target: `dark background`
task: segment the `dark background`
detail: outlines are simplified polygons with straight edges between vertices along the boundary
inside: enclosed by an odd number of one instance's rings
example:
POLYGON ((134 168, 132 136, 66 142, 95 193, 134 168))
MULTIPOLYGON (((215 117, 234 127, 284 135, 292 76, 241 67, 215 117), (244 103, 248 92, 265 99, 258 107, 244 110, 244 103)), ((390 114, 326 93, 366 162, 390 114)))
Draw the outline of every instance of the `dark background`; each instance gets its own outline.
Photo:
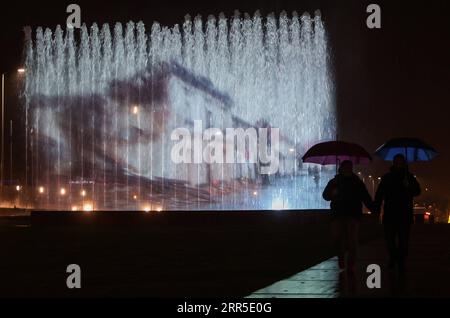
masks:
MULTIPOLYGON (((396 136, 412 136, 421 138, 436 148, 441 155, 431 163, 414 164, 411 169, 416 173, 423 186, 429 189, 428 195, 439 197, 441 201, 450 197, 450 125, 449 97, 450 83, 450 28, 449 24, 450 6, 448 1, 326 1, 271 1, 267 0, 253 1, 200 1, 196 0, 184 1, 175 0, 167 1, 63 1, 53 2, 42 0, 28 3, 23 1, 3 2, 0 14, 1 72, 7 72, 7 96, 5 130, 5 173, 8 178, 9 169, 9 120, 13 119, 14 151, 14 177, 19 176, 24 166, 22 141, 23 129, 19 125, 21 118, 20 106, 15 102, 21 79, 17 77, 16 70, 21 64, 22 56, 23 26, 30 25, 34 29, 38 26, 53 28, 58 24, 65 25, 67 4, 75 2, 80 5, 82 22, 88 25, 95 21, 99 24, 142 20, 148 27, 155 20, 164 25, 182 23, 185 14, 217 15, 222 11, 230 17, 235 9, 252 14, 258 9, 264 14, 285 10, 289 13, 295 10, 299 12, 321 10, 330 41, 335 84, 340 139, 356 142, 373 151, 387 139, 396 136), (381 5, 382 29, 376 30, 366 28, 366 8, 370 2, 381 5)), ((363 171, 379 177, 389 165, 376 158, 373 165, 362 167, 363 171)))

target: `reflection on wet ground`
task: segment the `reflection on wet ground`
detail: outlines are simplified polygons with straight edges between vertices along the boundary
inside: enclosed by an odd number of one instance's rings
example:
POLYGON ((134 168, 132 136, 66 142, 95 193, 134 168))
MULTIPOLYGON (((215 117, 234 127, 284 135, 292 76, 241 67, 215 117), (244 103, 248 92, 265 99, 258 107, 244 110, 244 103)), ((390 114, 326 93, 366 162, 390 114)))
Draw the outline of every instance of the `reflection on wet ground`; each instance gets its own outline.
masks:
POLYGON ((384 248, 384 243, 382 239, 378 239, 360 247, 357 271, 352 275, 339 269, 337 257, 333 257, 294 275, 253 292, 248 298, 326 298, 349 297, 450 297, 450 260, 448 256, 450 252, 450 227, 444 224, 426 225, 414 225, 409 257, 406 272, 402 273, 388 269, 384 248), (367 267, 370 263, 380 265, 380 288, 368 288, 367 281, 372 272, 367 272, 367 267))

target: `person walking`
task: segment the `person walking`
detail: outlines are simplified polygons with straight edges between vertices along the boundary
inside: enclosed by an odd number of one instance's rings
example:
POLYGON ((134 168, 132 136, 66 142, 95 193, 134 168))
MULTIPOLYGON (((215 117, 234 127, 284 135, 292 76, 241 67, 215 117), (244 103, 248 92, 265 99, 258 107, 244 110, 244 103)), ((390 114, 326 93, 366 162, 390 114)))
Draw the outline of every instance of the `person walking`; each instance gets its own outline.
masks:
POLYGON ((338 256, 340 270, 347 269, 349 274, 354 274, 355 270, 356 256, 358 241, 358 233, 360 220, 362 215, 363 203, 367 208, 371 210, 373 206, 373 201, 365 185, 359 177, 353 173, 353 163, 348 160, 344 160, 340 165, 337 175, 329 181, 323 192, 323 198, 327 201, 331 201, 330 206, 332 219, 331 223, 332 231, 332 237, 336 247, 338 256))
POLYGON ((375 195, 374 206, 375 213, 379 214, 384 201, 382 222, 383 224, 386 244, 389 256, 389 269, 394 270, 397 264, 399 273, 404 273, 405 269, 405 264, 408 253, 411 223, 413 223, 413 198, 421 193, 420 185, 414 175, 410 173, 404 155, 398 153, 393 159, 393 164, 389 172, 383 176, 378 187, 375 195))

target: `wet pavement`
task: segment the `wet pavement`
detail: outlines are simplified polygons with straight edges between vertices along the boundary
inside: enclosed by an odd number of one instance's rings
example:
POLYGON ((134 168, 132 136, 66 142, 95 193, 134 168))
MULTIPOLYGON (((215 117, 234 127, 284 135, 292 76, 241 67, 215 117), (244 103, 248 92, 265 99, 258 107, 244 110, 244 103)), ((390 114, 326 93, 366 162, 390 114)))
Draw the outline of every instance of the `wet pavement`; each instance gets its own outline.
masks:
POLYGON ((383 239, 378 239, 360 247, 359 252, 357 269, 355 274, 351 275, 339 269, 336 256, 326 260, 292 276, 269 285, 252 293, 248 298, 328 298, 351 297, 450 297, 450 225, 442 224, 428 225, 413 225, 409 259, 406 271, 404 275, 388 269, 383 239), (368 273, 366 268, 371 264, 376 264, 380 266, 380 288, 369 288, 366 281, 372 272, 368 273))

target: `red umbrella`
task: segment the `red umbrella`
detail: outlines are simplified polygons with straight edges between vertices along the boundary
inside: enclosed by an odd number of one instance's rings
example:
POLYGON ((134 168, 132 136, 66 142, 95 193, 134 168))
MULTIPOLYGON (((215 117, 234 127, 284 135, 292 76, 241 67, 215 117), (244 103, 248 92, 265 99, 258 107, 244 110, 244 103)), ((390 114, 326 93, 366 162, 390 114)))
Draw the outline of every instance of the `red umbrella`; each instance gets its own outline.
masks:
POLYGON ((310 163, 314 163, 324 165, 336 164, 336 165, 345 160, 349 160, 356 164, 368 164, 372 159, 369 153, 364 148, 357 144, 340 141, 329 141, 320 143, 313 146, 308 150, 302 158, 303 162, 310 163))

